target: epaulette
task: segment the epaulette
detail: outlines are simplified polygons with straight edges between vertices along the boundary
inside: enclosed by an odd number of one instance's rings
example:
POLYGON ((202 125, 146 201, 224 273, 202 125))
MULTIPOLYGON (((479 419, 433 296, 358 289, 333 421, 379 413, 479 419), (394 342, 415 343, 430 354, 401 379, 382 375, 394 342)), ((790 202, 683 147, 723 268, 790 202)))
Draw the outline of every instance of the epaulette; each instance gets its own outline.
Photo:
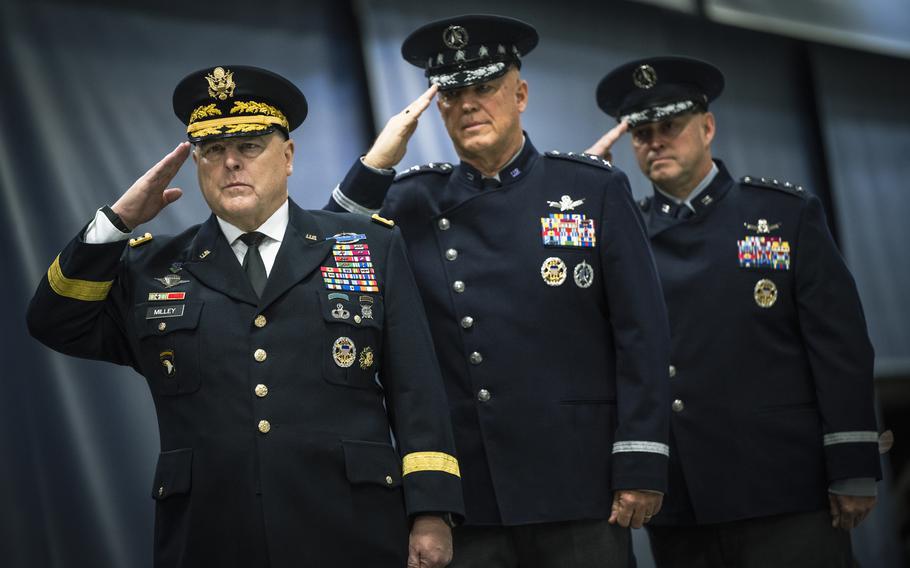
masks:
POLYGON ((423 165, 415 165, 397 174, 395 178, 396 181, 415 175, 425 173, 435 173, 445 175, 449 175, 453 170, 452 164, 445 162, 438 163, 433 162, 423 165))
POLYGON ((544 153, 547 157, 564 159, 595 166, 612 171, 613 167, 612 163, 598 156, 586 153, 564 152, 554 150, 544 153))
POLYGON ((803 186, 786 181, 782 181, 775 179, 761 177, 757 178, 750 176, 744 176, 739 180, 743 184, 763 188, 773 189, 802 197, 808 195, 803 186))
POLYGON ((394 221, 385 218, 377 214, 372 214, 371 219, 373 222, 388 228, 393 228, 395 225, 394 221))
POLYGON ((151 233, 146 232, 145 234, 139 237, 129 239, 128 245, 134 248, 152 240, 153 238, 151 233))

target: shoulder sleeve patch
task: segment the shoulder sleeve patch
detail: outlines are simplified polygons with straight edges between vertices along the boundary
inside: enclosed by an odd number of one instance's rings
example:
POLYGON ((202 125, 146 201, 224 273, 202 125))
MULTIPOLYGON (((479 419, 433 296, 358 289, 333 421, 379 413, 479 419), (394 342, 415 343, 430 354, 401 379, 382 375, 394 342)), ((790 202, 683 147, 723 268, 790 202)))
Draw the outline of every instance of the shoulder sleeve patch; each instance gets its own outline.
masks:
POLYGON ((391 228, 395 226, 394 221, 385 218, 377 214, 372 214, 371 219, 373 222, 386 227, 391 228))
POLYGON ((802 197, 806 197, 807 193, 803 186, 786 181, 782 181, 777 179, 767 178, 762 177, 758 178, 751 176, 745 176, 740 179, 741 184, 762 188, 772 189, 802 197))
POLYGON ((602 168, 607 170, 612 171, 613 167, 612 163, 598 156, 586 153, 564 152, 553 150, 545 153, 546 157, 568 160, 586 164, 602 168))
POLYGON ((396 181, 419 174, 434 173, 444 175, 449 175, 453 170, 452 164, 444 162, 440 163, 430 162, 432 163, 421 165, 415 165, 399 173, 395 178, 396 181))
POLYGON ((153 238, 151 233, 146 232, 145 234, 139 237, 129 239, 129 246, 134 248, 139 246, 152 240, 153 238))

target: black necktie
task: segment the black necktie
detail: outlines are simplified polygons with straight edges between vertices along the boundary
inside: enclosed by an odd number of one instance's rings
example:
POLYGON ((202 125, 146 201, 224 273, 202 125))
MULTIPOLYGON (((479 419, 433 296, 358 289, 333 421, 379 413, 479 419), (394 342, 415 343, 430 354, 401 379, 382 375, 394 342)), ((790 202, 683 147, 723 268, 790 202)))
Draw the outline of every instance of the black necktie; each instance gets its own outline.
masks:
POLYGON ((248 277, 252 286, 258 297, 261 297, 267 281, 267 275, 263 261, 259 251, 259 246, 265 237, 264 234, 257 232, 243 233, 239 239, 247 245, 248 249, 243 259, 242 266, 248 277))

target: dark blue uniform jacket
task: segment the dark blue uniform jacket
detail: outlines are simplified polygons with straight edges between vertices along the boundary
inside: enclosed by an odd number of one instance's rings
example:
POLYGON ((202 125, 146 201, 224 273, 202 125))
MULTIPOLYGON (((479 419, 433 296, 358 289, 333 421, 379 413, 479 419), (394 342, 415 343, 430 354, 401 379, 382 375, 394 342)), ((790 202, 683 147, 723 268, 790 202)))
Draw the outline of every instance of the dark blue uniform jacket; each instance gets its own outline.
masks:
POLYGON ((696 213, 687 219, 680 207, 659 193, 641 202, 667 303, 671 326, 672 443, 669 493, 654 524, 701 524, 828 508, 827 491, 830 481, 861 477, 880 478, 872 384, 873 354, 855 284, 830 234, 819 199, 788 183, 748 178, 736 183, 719 161, 720 172, 694 203, 696 213))
POLYGON ((61 252, 41 282, 28 310, 30 332, 50 347, 65 354, 129 365, 146 378, 157 409, 161 448, 152 493, 156 503, 155 566, 248 566, 262 560, 264 546, 272 568, 293 566, 404 567, 407 558, 408 516, 423 512, 462 512, 459 478, 445 398, 429 332, 399 232, 357 216, 305 211, 291 203, 289 224, 261 300, 257 297, 214 217, 174 237, 159 237, 140 245, 83 243, 81 233, 61 252), (332 236, 345 232, 363 235, 357 242, 368 245, 379 291, 327 290, 320 267, 335 268, 332 236), (398 448, 389 441, 392 429, 398 448))
POLYGON ((668 410, 668 326, 658 279, 640 213, 630 193, 626 176, 598 158, 556 153, 541 156, 527 139, 521 154, 500 173, 501 187, 486 187, 480 173, 469 165, 432 164, 405 171, 395 180, 356 163, 327 206, 363 212, 378 208, 401 228, 425 306, 446 385, 462 471, 468 523, 510 525, 576 519, 601 519, 609 516, 613 489, 666 489, 668 410))

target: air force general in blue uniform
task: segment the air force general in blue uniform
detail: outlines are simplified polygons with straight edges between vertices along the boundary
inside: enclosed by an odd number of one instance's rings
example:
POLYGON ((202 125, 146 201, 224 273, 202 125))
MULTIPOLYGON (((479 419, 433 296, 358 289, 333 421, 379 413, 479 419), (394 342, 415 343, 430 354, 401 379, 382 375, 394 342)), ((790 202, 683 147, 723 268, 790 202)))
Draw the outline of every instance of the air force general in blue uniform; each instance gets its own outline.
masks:
MULTIPOLYGON (((667 462, 668 332, 663 301, 643 222, 624 174, 597 157, 557 152, 539 153, 516 119, 504 135, 515 144, 492 171, 482 172, 479 165, 494 151, 485 147, 478 156, 469 153, 473 139, 463 138, 458 125, 449 132, 462 159, 461 164, 435 163, 412 168, 397 175, 368 166, 366 159, 358 160, 333 195, 329 208, 388 216, 401 228, 428 316, 447 391, 461 467, 466 507, 466 525, 456 528, 454 566, 628 566, 628 531, 621 528, 610 552, 602 551, 613 528, 605 523, 614 508, 614 492, 630 490, 664 491, 667 462)), ((402 50, 408 60, 427 68, 429 82, 440 87, 440 109, 446 122, 497 122, 523 100, 517 66, 538 40, 532 27, 508 18, 466 16, 425 25, 407 39, 402 50)), ((639 522, 654 511, 640 511, 639 522)), ((410 107, 387 126, 413 111, 410 107)))
MULTIPOLYGON (((29 306, 28 321, 32 335, 61 353, 129 366, 146 377, 156 407, 162 447, 151 493, 156 502, 155 567, 237 566, 252 567, 330 566, 402 568, 407 563, 409 522, 423 514, 462 513, 460 485, 444 394, 427 324, 398 230, 365 218, 320 211, 304 211, 288 199, 281 148, 293 148, 287 136, 303 119, 307 108, 301 92, 285 79, 261 69, 227 65, 190 74, 174 92, 175 109, 196 146, 201 185, 214 213, 207 221, 171 238, 147 235, 126 242, 127 232, 135 226, 107 207, 65 247, 49 268, 29 306), (251 190, 204 183, 212 171, 226 181, 241 181, 277 207, 256 230, 259 242, 246 243, 242 229, 225 220, 224 197, 246 200, 251 190), (340 277, 342 268, 356 264, 362 272, 354 283, 340 277), (283 166, 263 169, 264 160, 276 160, 283 166)), ((146 179, 160 179, 153 216, 161 206, 161 192, 190 150, 184 143, 120 199, 125 203, 146 179)))
POLYGON ((819 199, 796 184, 773 179, 746 177, 735 180, 721 161, 710 157, 715 120, 706 107, 723 89, 723 75, 712 65, 687 58, 661 57, 627 63, 608 74, 597 89, 598 104, 609 114, 630 124, 632 145, 642 171, 654 182, 655 193, 641 202, 669 313, 672 339, 670 378, 672 394, 670 484, 663 509, 649 527, 660 567, 852 566, 848 529, 862 519, 849 508, 858 502, 870 509, 880 472, 872 383, 873 354, 855 284, 830 234, 819 199), (833 529, 831 507, 838 527, 833 529))

